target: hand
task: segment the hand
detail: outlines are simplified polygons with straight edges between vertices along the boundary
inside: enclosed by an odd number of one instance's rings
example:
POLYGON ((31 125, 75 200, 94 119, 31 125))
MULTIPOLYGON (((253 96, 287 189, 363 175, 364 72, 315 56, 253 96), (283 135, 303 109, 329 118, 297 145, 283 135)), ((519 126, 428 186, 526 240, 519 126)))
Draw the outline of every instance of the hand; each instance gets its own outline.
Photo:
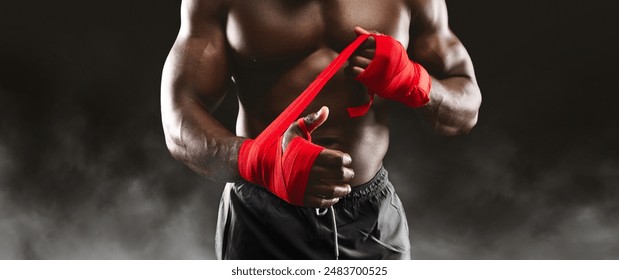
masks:
MULTIPOLYGON (((349 59, 349 65, 345 68, 345 72, 350 78, 355 78, 365 70, 370 63, 374 57, 376 49, 376 43, 375 38, 370 36, 366 41, 361 44, 355 52, 349 59)), ((371 32, 364 29, 360 27, 355 27, 354 31, 357 35, 372 34, 381 34, 375 31, 371 32)))
MULTIPOLYGON (((426 105, 430 100, 429 96, 432 84, 432 78, 421 64, 411 61, 404 46, 394 38, 375 32, 370 32, 360 27, 356 27, 354 32, 358 35, 376 34, 382 36, 370 36, 363 42, 350 59, 348 74, 365 86, 372 97, 374 93, 383 98, 393 100, 404 103, 407 107, 416 108, 426 105), (371 64, 374 60, 377 64, 371 64)), ((361 112, 354 112, 353 115, 363 115, 367 110, 368 106, 364 106, 351 109, 361 112)))
MULTIPOLYGON (((326 208, 335 204, 343 197, 350 193, 352 187, 347 183, 354 178, 354 172, 351 168, 352 158, 347 154, 338 150, 324 149, 317 157, 311 169, 304 197, 304 206, 319 208, 326 208)), ((306 116, 303 120, 307 128, 307 132, 311 134, 315 129, 321 125, 327 120, 329 113, 328 107, 323 107, 317 112, 306 116)), ((307 140, 306 135, 300 126, 295 122, 287 129, 282 138, 282 147, 284 151, 292 139, 296 137, 302 137, 307 140)))

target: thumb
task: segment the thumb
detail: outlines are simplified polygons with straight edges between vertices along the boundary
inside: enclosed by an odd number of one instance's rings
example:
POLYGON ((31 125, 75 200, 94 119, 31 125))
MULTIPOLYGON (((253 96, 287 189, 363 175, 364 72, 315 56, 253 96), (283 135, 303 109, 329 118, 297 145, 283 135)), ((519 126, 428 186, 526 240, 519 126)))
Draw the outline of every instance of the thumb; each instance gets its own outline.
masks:
POLYGON ((327 106, 322 106, 320 110, 314 113, 310 114, 303 118, 303 121, 306 127, 304 132, 311 133, 317 128, 323 124, 327 119, 329 114, 329 110, 327 106))
POLYGON ((281 145, 282 149, 285 150, 289 143, 296 137, 302 137, 307 140, 311 142, 311 137, 310 133, 325 122, 327 120, 329 113, 329 107, 323 106, 320 110, 314 113, 310 114, 303 118, 298 119, 296 122, 292 123, 286 131, 282 136, 281 145))

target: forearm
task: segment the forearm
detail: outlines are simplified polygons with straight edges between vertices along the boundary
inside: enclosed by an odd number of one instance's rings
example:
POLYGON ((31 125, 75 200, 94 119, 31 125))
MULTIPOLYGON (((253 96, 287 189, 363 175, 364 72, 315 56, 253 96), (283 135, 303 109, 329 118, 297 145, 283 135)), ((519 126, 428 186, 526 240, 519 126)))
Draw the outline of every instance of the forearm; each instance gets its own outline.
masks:
POLYGON ((220 1, 183 1, 182 25, 177 38, 165 63, 162 75, 161 100, 162 119, 167 147, 174 158, 182 162, 196 172, 212 180, 226 182, 239 180, 237 159, 240 146, 244 139, 237 137, 208 113, 215 109, 224 97, 230 82, 230 74, 226 52, 226 42, 223 24, 218 16, 222 9, 220 1))
POLYGON ((476 83, 470 78, 466 77, 452 77, 444 79, 433 79, 432 88, 430 95, 430 102, 421 109, 426 117, 437 133, 445 135, 455 135, 465 133, 471 130, 477 124, 478 113, 481 102, 481 95, 480 90, 476 83))
POLYGON ((184 163, 194 171, 214 181, 229 182, 238 180, 240 176, 238 172, 238 152, 241 144, 245 139, 234 135, 213 117, 197 102, 189 100, 181 103, 164 115, 164 130, 168 149, 174 158, 184 163))
POLYGON ((447 10, 445 0, 426 0, 422 1, 411 1, 411 10, 416 12, 414 20, 411 24, 410 31, 409 57, 424 66, 433 78, 432 87, 430 94, 430 102, 421 109, 426 117, 437 133, 445 135, 455 135, 468 132, 476 125, 482 97, 476 81, 473 64, 469 55, 462 43, 449 28, 447 10))

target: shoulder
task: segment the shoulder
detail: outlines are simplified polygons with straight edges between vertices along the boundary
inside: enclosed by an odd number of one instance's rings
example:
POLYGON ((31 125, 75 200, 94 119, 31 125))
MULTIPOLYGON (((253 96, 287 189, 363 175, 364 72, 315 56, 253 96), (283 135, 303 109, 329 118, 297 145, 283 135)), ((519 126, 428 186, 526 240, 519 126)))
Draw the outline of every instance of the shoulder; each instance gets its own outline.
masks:
POLYGON ((183 0, 181 14, 183 18, 187 19, 200 20, 198 19, 222 20, 225 18, 230 0, 183 0))
POLYGON ((434 32, 449 31, 447 9, 445 0, 405 0, 407 3, 411 11, 411 28, 426 32, 434 32))
POLYGON ((404 0, 407 4, 412 10, 414 12, 424 12, 430 10, 436 9, 437 7, 444 6, 445 4, 445 0, 404 0))

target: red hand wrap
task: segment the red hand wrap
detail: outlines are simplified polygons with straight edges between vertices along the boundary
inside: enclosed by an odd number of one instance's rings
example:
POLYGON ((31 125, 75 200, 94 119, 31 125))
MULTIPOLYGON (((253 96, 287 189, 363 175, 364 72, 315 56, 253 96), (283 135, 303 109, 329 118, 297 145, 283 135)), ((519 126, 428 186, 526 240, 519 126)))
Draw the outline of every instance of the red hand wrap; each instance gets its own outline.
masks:
POLYGON ((364 84, 370 92, 370 103, 361 106, 348 109, 350 117, 355 117, 364 115, 368 111, 373 99, 373 93, 385 98, 395 100, 401 102, 410 107, 414 108, 422 106, 428 103, 430 99, 429 95, 431 88, 431 78, 423 66, 417 63, 410 61, 404 47, 396 40, 389 36, 383 35, 372 35, 376 40, 376 50, 375 55, 368 67, 362 73, 358 75, 356 79, 364 84))
MULTIPOLYGON (((371 68, 378 68, 369 72, 366 76, 377 84, 376 89, 367 85, 369 89, 382 96, 396 99, 411 105, 406 96, 411 95, 412 90, 402 94, 402 86, 391 86, 390 80, 406 80, 407 75, 400 77, 395 69, 410 68, 407 56, 406 59, 406 64, 400 61, 401 67, 382 66, 372 66, 379 56, 379 65, 383 65, 388 58, 382 57, 396 54, 400 56, 406 56, 404 50, 397 54, 392 42, 385 44, 379 38, 388 36, 370 35, 361 35, 341 52, 319 75, 261 134, 254 140, 246 140, 242 145, 239 151, 238 166, 240 175, 248 181, 265 187, 280 198, 292 204, 302 206, 310 170, 317 156, 325 148, 311 143, 310 131, 314 128, 307 128, 303 120, 299 119, 298 124, 307 140, 301 137, 294 137, 283 152, 282 149, 282 137, 288 127, 308 106, 328 81, 346 61, 360 44, 370 36, 377 38, 376 57, 362 75, 371 68), (393 75, 382 77, 371 72, 383 71, 380 67, 387 68, 393 75), (390 88, 394 88, 393 93, 385 92, 384 87, 380 87, 381 84, 388 84, 390 88), (387 82, 376 82, 378 80, 384 80, 387 82)), ((426 77, 420 75, 416 78, 410 74, 412 70, 404 70, 416 81, 414 87, 429 80, 426 70, 420 71, 413 67, 417 73, 425 73, 426 77)), ((362 115, 369 110, 370 102, 365 110, 362 115)), ((349 112, 354 112, 356 108, 349 108, 349 112)), ((430 92, 428 86, 426 92, 430 92)))
MULTIPOLYGON (((276 138, 270 139, 247 140, 243 143, 239 152, 239 170, 241 174, 246 180, 259 185, 264 186, 277 196, 291 204, 302 206, 304 196, 310 170, 317 156, 324 148, 300 137, 294 137, 288 144, 284 152, 282 150, 282 136, 276 138)), ((298 122, 305 135, 309 136, 309 133, 302 118, 298 122)))

